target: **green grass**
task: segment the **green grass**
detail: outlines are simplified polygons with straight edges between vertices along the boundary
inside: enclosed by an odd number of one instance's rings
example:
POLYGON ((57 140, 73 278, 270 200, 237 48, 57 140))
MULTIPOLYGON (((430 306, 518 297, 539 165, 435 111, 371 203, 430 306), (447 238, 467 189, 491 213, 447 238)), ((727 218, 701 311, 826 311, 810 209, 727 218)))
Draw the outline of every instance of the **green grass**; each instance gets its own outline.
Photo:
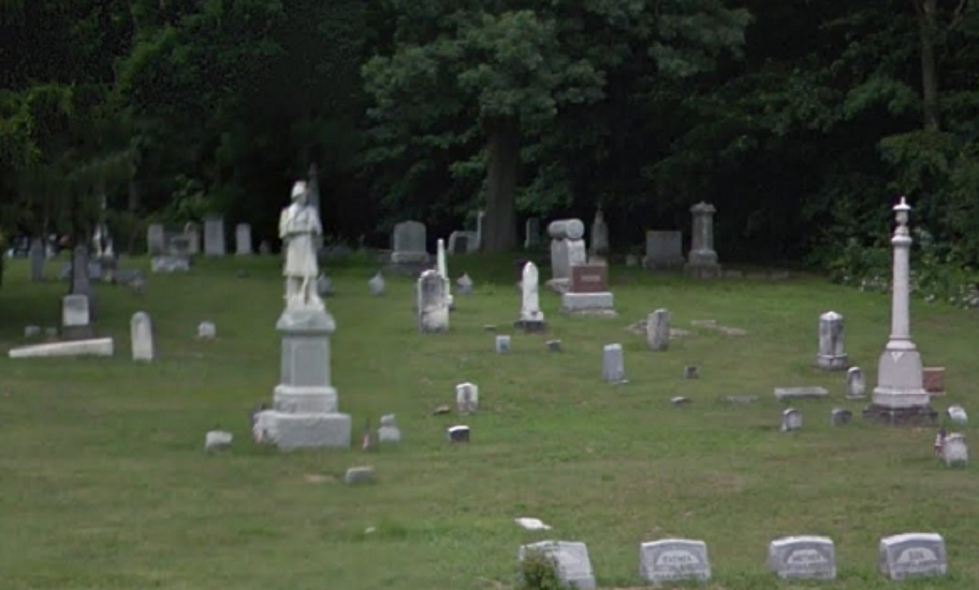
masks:
MULTIPOLYGON (((511 587, 519 544, 549 538, 585 541, 602 588, 639 587, 638 544, 668 535, 706 540, 717 590, 809 587, 778 582, 763 567, 768 541, 783 534, 825 534, 836 542, 839 575, 833 589, 892 588, 875 570, 879 537, 909 531, 939 531, 947 541, 951 574, 943 580, 902 583, 901 588, 975 589, 979 578, 979 510, 977 469, 947 470, 930 454, 934 429, 890 429, 867 424, 858 416, 862 404, 843 400, 845 376, 813 369, 818 314, 831 308, 846 315, 847 351, 874 386, 877 354, 889 331, 889 299, 802 277, 783 282, 751 281, 694 282, 617 267, 611 272, 619 318, 562 317, 557 297, 545 291, 541 300, 551 331, 545 335, 513 334, 512 354, 496 355, 488 323, 507 333, 520 308, 510 260, 451 257, 452 275, 468 271, 477 283, 474 296, 458 296, 450 334, 422 336, 416 332, 411 283, 390 277, 385 298, 366 296, 371 264, 351 264, 331 269, 339 293, 328 304, 338 323, 331 364, 342 411, 352 414, 356 440, 368 416, 375 428, 381 413, 396 413, 405 441, 395 449, 281 453, 250 442, 248 410, 269 399, 278 380, 278 338, 273 326, 282 308, 278 259, 200 261, 188 275, 151 276, 142 299, 125 288, 99 285, 99 333, 116 337, 117 354, 113 359, 0 360, 0 588, 233 590, 487 589, 511 587), (780 385, 824 385, 834 399, 802 402, 805 429, 788 435, 777 430, 781 409, 771 390, 780 385), (691 336, 673 341, 668 353, 647 352, 643 338, 624 329, 659 306, 671 309, 674 326, 691 330, 691 336), (150 366, 129 361, 128 318, 139 309, 152 314, 159 358, 150 366), (472 417, 431 416, 433 407, 452 403, 454 384, 468 380, 480 385, 481 411, 472 417), (622 342, 629 385, 613 387, 601 382, 601 346, 622 342), (204 432, 217 425, 235 433, 234 450, 221 456, 203 453, 204 432), (353 489, 341 484, 346 467, 365 464, 377 467, 378 483, 353 489), (449 445, 443 428, 461 421, 473 427, 471 445, 449 445), (698 318, 749 330, 746 337, 729 337, 689 324, 698 318), (857 415, 849 427, 830 429, 828 412, 835 405, 849 407, 857 415), (511 519, 535 516, 556 527, 546 534, 525 533, 511 519), (194 341, 196 324, 215 320, 219 338, 213 342, 194 341), (731 394, 757 394, 761 399, 748 407, 722 402, 731 394), (667 400, 679 394, 694 400, 689 408, 672 408, 667 400), (543 341, 560 337, 564 353, 547 353, 543 341), (701 367, 701 380, 682 379, 687 364, 701 367)), ((969 402, 978 378, 976 313, 914 301, 912 331, 927 364, 947 366, 948 395, 935 406, 969 402)), ((0 290, 0 346, 20 345, 24 324, 56 325, 64 283, 29 284, 25 262, 14 261, 0 290)))

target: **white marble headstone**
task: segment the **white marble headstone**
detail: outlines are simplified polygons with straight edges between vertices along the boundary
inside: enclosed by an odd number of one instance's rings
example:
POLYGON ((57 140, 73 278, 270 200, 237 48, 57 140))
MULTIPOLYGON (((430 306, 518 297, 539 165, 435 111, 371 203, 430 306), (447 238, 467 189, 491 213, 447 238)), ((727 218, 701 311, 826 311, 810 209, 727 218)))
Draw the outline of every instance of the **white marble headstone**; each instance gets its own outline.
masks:
POLYGON ((151 319, 149 315, 145 312, 137 312, 132 316, 131 323, 131 338, 132 354, 133 360, 152 361, 155 355, 151 319))
POLYGON ((624 382, 625 378, 623 349, 621 344, 610 344, 603 347, 603 370, 602 375, 604 381, 615 384, 624 382))
POLYGON ((768 555, 768 565, 770 570, 783 579, 836 579, 835 548, 832 540, 827 537, 815 536, 791 536, 777 539, 770 543, 768 555))
POLYGON ((587 590, 596 588, 595 578, 590 561, 587 547, 584 543, 548 540, 521 546, 517 558, 522 562, 530 552, 539 552, 553 560, 556 566, 557 574, 562 583, 571 588, 587 590))
POLYGON ((90 318, 89 299, 87 295, 68 295, 63 298, 62 313, 62 325, 66 327, 82 326, 86 326, 90 324, 90 318))
POLYGON ((479 390, 478 386, 472 383, 467 382, 456 385, 456 404, 458 413, 471 413, 477 411, 479 403, 479 390))
POLYGON ((934 533, 905 533, 884 538, 880 540, 878 564, 881 572, 893 581, 914 577, 941 576, 947 574, 947 557, 944 539, 941 535, 934 533))
POLYGON ((654 351, 668 351, 670 334, 670 315, 668 310, 664 309, 658 309, 648 315, 646 328, 647 346, 654 351))
POLYGON ((675 539, 665 539, 653 542, 642 543, 640 547, 640 574, 643 579, 654 584, 688 580, 708 581, 712 576, 705 542, 697 540, 675 539))

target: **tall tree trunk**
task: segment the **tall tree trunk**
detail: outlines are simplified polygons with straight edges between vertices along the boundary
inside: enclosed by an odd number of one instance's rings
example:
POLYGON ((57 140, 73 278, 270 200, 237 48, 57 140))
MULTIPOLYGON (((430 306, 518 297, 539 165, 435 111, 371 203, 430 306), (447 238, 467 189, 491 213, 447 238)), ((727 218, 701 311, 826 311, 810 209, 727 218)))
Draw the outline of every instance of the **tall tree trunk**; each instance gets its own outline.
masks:
POLYGON ((139 181, 134 177, 129 180, 128 189, 128 211, 135 214, 140 208, 141 204, 141 195, 139 181))
POLYGON ((486 187, 486 214, 484 220, 481 248, 486 251, 495 252, 509 251, 516 248, 517 242, 514 202, 520 155, 520 135, 516 121, 508 120, 495 122, 489 127, 486 187))
POLYGON ((940 127, 938 96, 938 70, 935 47, 938 29, 937 14, 937 0, 915 0, 916 8, 918 8, 919 24, 921 43, 921 55, 924 129, 928 131, 938 131, 940 127))

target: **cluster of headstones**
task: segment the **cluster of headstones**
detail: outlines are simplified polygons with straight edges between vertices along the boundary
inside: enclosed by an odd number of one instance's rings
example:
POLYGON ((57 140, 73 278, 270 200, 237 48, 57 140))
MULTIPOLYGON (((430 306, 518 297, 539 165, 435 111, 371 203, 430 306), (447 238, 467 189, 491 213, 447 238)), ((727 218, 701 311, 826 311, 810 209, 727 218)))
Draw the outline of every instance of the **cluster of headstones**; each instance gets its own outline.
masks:
MULTIPOLYGON (((656 584, 682 582, 702 582, 710 580, 712 573, 705 541, 671 538, 641 544, 639 550, 639 572, 644 581, 656 584)), ((907 533, 882 538, 879 544, 878 568, 883 575, 895 581, 911 578, 941 576, 947 574, 947 557, 944 539, 937 533, 907 533)), ((833 541, 827 536, 785 536, 771 541, 767 556, 767 568, 782 580, 834 580, 837 574, 836 553, 833 541)), ((585 589, 597 588, 586 544, 579 542, 549 541, 520 546, 517 560, 522 563, 533 554, 541 555, 552 563, 561 582, 569 587, 585 589)))
MULTIPOLYGON (((147 231, 147 250, 151 257, 151 268, 153 272, 163 272, 184 271, 189 269, 191 257, 201 253, 201 237, 200 226, 194 222, 188 222, 181 231, 168 230, 162 223, 149 224, 147 231)), ((211 217, 204 219, 204 236, 203 255, 208 256, 221 257, 226 255, 225 226, 223 217, 211 217)), ((248 223, 239 223, 235 229, 236 256, 248 256, 254 254, 251 227, 248 223)), ((260 253, 267 254, 271 251, 269 242, 263 241, 259 249, 260 253)))

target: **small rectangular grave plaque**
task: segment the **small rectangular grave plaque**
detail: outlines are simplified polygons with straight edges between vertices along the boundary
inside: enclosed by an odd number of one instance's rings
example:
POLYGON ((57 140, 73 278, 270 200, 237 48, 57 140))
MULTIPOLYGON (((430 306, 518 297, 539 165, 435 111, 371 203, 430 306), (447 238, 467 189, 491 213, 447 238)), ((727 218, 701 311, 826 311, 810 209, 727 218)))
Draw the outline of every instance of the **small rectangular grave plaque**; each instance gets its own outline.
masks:
POLYGON ((706 581, 710 579, 711 575, 706 543, 702 541, 678 539, 667 539, 654 542, 642 543, 640 547, 640 574, 644 580, 655 584, 683 580, 693 580, 706 581))
POLYGON ((528 553, 535 552, 541 553, 554 561, 560 581, 567 587, 578 589, 592 589, 597 588, 586 544, 579 542, 551 541, 544 541, 521 546, 518 557, 522 563, 528 553))
POLYGON ((605 265, 576 265, 571 267, 570 287, 569 291, 573 293, 599 293, 608 291, 608 267, 605 265))
POLYGON ((836 574, 835 557, 835 548, 832 540, 826 537, 814 536, 794 536, 780 538, 772 541, 769 547, 768 563, 770 570, 777 574, 781 579, 835 579, 836 574))
POLYGON ((879 547, 879 566, 882 573, 893 580, 900 580, 910 577, 937 576, 944 575, 947 570, 947 557, 944 540, 941 535, 933 533, 908 533, 887 537, 881 540, 879 547))

